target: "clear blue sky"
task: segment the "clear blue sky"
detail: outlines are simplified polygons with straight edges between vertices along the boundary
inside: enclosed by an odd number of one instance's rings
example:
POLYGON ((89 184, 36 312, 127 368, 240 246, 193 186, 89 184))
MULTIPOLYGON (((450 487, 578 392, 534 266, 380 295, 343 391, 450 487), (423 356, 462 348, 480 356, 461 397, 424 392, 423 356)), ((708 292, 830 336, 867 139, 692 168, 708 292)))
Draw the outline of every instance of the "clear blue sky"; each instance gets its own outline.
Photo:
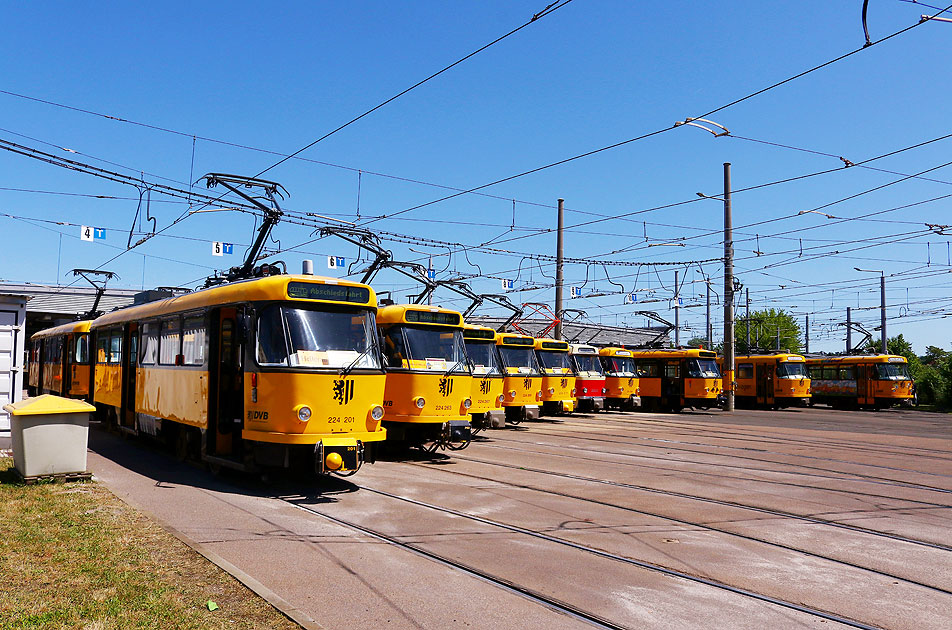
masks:
MULTIPOLYGON (((952 193, 952 166, 909 179, 825 208, 824 212, 848 220, 798 212, 828 204, 952 161, 952 138, 868 163, 880 170, 844 167, 838 156, 857 162, 952 133, 946 112, 950 94, 948 54, 952 23, 931 22, 711 116, 733 134, 719 139, 701 129, 683 127, 483 190, 373 223, 367 228, 469 245, 494 241, 509 253, 469 252, 469 261, 438 246, 413 248, 431 254, 440 279, 473 272, 476 291, 499 291, 501 278, 513 278, 517 288, 551 283, 552 264, 522 258, 527 254, 555 254, 554 233, 556 198, 565 198, 567 226, 689 200, 695 202, 571 229, 567 235, 566 256, 607 261, 697 261, 722 256, 722 206, 694 193, 720 194, 723 162, 732 162, 735 190, 829 169, 838 171, 733 195, 738 278, 751 293, 752 308, 776 307, 811 317, 811 350, 842 349, 846 306, 870 329, 879 323, 879 274, 855 272, 854 266, 887 273, 889 335, 904 334, 921 354, 927 344, 950 348, 950 236, 927 232, 926 223, 952 223, 948 198, 892 210, 952 193), (761 140, 817 152, 798 151, 743 139, 761 140)), ((184 186, 210 171, 253 175, 279 160, 279 155, 295 151, 410 85, 527 21, 547 3, 542 2, 297 2, 267 7, 258 3, 5 3, 0 59, 0 90, 180 132, 151 129, 0 93, 0 138, 155 182, 184 186)), ((674 125, 863 46, 861 1, 666 3, 576 0, 306 151, 267 173, 291 192, 283 208, 357 221, 359 170, 361 222, 446 196, 444 186, 466 189, 674 125)), ((68 269, 98 267, 125 248, 138 201, 138 190, 0 150, 0 213, 76 225, 61 225, 0 216, 4 281, 71 282, 68 269), (105 242, 81 242, 78 224, 107 228, 105 242)), ((112 286, 198 285, 212 270, 238 264, 255 228, 248 213, 197 213, 105 266, 121 276, 112 286), (235 242, 234 256, 212 257, 211 241, 235 242)), ((626 307, 620 294, 565 301, 597 322, 643 325, 631 311, 651 308, 670 320, 674 270, 610 266, 611 280, 651 302, 626 307)), ((722 265, 710 262, 677 269, 684 280, 681 341, 704 332, 704 273, 714 278, 716 295, 722 294, 722 265)), ((898 0, 871 2, 868 25, 873 41, 916 23, 928 7, 898 0)), ((307 257, 325 274, 327 254, 355 261, 356 248, 331 237, 276 255, 296 271, 307 257)), ((615 291, 601 266, 566 265, 566 283, 588 293, 615 291)), ((187 210, 187 204, 153 193, 150 211, 161 229, 187 210)), ((312 239, 309 227, 282 222, 273 233, 283 250, 312 239)), ((417 288, 395 273, 381 273, 374 286, 403 298, 417 288)), ((553 301, 553 288, 513 292, 514 301, 553 301)), ((383 240, 398 259, 422 259, 403 243, 383 240)), ((464 304, 441 292, 434 301, 461 309, 464 304)), ((715 330, 721 327, 719 300, 713 309, 715 330)))

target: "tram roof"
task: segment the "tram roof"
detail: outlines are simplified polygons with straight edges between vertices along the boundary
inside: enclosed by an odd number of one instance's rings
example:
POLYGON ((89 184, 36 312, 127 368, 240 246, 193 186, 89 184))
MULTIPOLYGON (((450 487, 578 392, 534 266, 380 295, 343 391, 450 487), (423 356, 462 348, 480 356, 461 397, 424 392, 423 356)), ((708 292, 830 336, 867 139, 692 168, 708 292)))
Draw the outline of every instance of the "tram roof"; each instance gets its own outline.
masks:
POLYGON ((858 355, 836 356, 807 356, 805 361, 809 364, 821 364, 825 363, 832 364, 849 364, 872 363, 907 363, 906 358, 900 355, 882 354, 876 355, 858 355))
POLYGON ((632 353, 633 358, 698 358, 714 359, 717 355, 713 351, 696 348, 683 348, 679 349, 640 350, 633 350, 632 353))
POLYGON ((190 311, 220 305, 239 304, 251 301, 284 301, 292 303, 324 303, 376 307, 376 295, 371 287, 361 283, 313 275, 278 275, 232 282, 140 305, 123 308, 101 316, 92 322, 92 329, 116 323, 190 311), (308 294, 307 287, 336 287, 357 289, 353 291, 330 290, 323 293, 308 294))
POLYGON ((534 344, 535 349, 540 350, 547 351, 564 352, 568 353, 570 349, 568 342, 545 338, 536 338, 534 344))
MULTIPOLYGON (((743 355, 735 356, 735 363, 742 360, 752 362, 768 360, 791 361, 797 362, 806 360, 804 356, 796 353, 782 352, 768 354, 768 353, 752 355, 743 355)), ((723 357, 718 357, 720 361, 723 357)))
POLYGON ((458 311, 420 304, 387 305, 378 309, 376 320, 378 324, 400 324, 429 325, 459 328, 463 328, 463 321, 462 316, 458 311))
POLYGON ((31 336, 31 339, 38 339, 73 333, 84 333, 89 332, 92 320, 81 320, 79 321, 71 322, 46 329, 40 331, 31 336))

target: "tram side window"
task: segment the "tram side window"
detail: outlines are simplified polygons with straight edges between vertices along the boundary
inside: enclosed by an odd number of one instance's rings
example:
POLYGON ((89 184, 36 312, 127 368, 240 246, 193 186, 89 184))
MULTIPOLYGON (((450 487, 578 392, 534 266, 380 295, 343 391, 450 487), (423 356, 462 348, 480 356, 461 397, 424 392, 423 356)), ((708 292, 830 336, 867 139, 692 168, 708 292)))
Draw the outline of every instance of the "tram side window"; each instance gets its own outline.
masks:
POLYGON ((754 376, 754 367, 752 363, 746 363, 742 364, 737 364, 737 379, 752 379, 754 376))
POLYGON ((851 366, 844 366, 839 368, 839 373, 838 378, 841 380, 855 380, 855 375, 854 368, 851 366))
POLYGON ((184 360, 185 365, 203 365, 205 355, 206 333, 205 324, 203 318, 199 317, 193 317, 185 320, 182 340, 184 360))
POLYGON ((666 363, 665 366, 665 377, 670 378, 679 378, 679 363, 666 363))
POLYGON ((47 357, 48 361, 55 364, 60 362, 62 358, 63 342, 63 337, 56 337, 51 339, 48 343, 49 352, 47 357))
POLYGON ((103 364, 107 363, 109 340, 108 333, 103 332, 99 332, 96 337, 97 357, 96 356, 97 363, 103 364))
POLYGON ((405 345, 403 330, 398 327, 392 327, 384 333, 384 352, 386 356, 388 367, 404 367, 404 360, 410 358, 405 345))
POLYGON ((164 365, 176 365, 176 360, 179 354, 181 337, 180 330, 180 324, 178 319, 166 320, 161 322, 161 330, 159 348, 159 364, 164 365))
POLYGON ((78 364, 84 364, 88 362, 89 358, 89 334, 80 334, 75 339, 74 362, 78 364))
POLYGON ((122 340, 121 331, 112 331, 110 336, 109 357, 109 363, 120 363, 121 358, 122 340))
POLYGON ((140 356, 140 364, 145 365, 154 365, 156 361, 158 346, 158 325, 155 323, 147 323, 142 326, 140 356))
POLYGON ((272 306, 261 311, 257 321, 257 337, 258 341, 257 356, 258 363, 262 365, 287 365, 288 359, 288 353, 283 321, 280 307, 272 306))
POLYGON ((641 378, 657 378, 659 375, 659 367, 657 363, 653 362, 641 362, 636 365, 636 373, 641 378))

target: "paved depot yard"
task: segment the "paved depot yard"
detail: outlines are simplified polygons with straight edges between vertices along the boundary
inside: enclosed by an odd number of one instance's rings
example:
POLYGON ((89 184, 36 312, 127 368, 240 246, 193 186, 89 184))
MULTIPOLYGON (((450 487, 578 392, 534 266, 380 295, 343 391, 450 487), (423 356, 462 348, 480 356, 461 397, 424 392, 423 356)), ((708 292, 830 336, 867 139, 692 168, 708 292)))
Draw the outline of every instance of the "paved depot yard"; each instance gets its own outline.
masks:
POLYGON ((952 416, 907 411, 851 412, 819 408, 787 411, 687 412, 679 415, 606 413, 550 419, 483 433, 468 449, 439 459, 410 458, 380 461, 345 480, 321 481, 317 486, 282 482, 269 486, 237 477, 217 478, 144 445, 92 431, 90 467, 118 496, 175 529, 271 591, 270 599, 312 627, 351 628, 775 628, 952 628, 952 416))

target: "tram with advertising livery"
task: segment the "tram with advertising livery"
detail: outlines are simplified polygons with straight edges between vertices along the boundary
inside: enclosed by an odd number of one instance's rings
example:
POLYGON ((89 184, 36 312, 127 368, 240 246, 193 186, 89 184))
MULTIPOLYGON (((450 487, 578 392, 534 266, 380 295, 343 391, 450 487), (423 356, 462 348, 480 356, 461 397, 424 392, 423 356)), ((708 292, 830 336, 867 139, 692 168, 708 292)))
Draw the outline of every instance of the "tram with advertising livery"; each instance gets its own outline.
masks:
MULTIPOLYGON (((735 401, 738 406, 780 408, 806 406, 811 400, 811 382, 803 355, 779 352, 772 354, 739 356, 735 357, 735 401)), ((723 365, 719 358, 719 366, 723 365)))
POLYGON ((807 357, 806 364, 811 380, 811 404, 822 403, 835 407, 881 409, 904 403, 910 403, 914 395, 914 384, 909 374, 906 358, 898 355, 836 356, 832 357, 807 357))
POLYGON ((542 374, 542 383, 541 414, 546 415, 552 415, 560 413, 572 413, 575 409, 576 383, 575 373, 572 368, 569 353, 569 344, 563 341, 541 338, 536 338, 534 346, 542 374))
POLYGON ((572 368, 576 376, 576 390, 577 410, 582 411, 598 411, 605 408, 606 378, 600 359, 599 352, 594 346, 583 344, 570 344, 570 350, 569 354, 572 368))
POLYGON ((363 284, 309 275, 271 275, 277 268, 269 267, 262 277, 236 281, 113 311, 94 320, 90 326, 95 351, 92 399, 100 417, 125 432, 157 436, 172 442, 179 457, 199 457, 214 469, 224 467, 244 470, 289 469, 350 475, 366 461, 374 461, 373 446, 387 436, 381 424, 385 374, 381 363, 374 318, 377 302, 373 289, 363 284))
POLYGON ((685 407, 705 409, 720 406, 723 400, 721 373, 716 362, 716 353, 699 349, 668 349, 658 350, 632 351, 632 357, 636 367, 643 409, 651 410, 679 412, 685 407))
POLYGON ((505 413, 503 406, 504 377, 495 342, 497 334, 495 330, 489 327, 464 323, 463 338, 473 377, 470 397, 472 402, 470 409, 471 426, 474 434, 485 428, 503 428, 505 424, 505 413))
POLYGON ((41 394, 56 394, 64 397, 86 399, 89 394, 91 381, 90 320, 82 320, 65 324, 37 332, 31 338, 29 347, 28 390, 30 396, 41 394))
POLYGON ((625 410, 632 410, 641 406, 639 380, 635 368, 632 350, 617 347, 608 347, 599 349, 599 355, 605 374, 605 398, 607 407, 625 410))
POLYGON ((384 422, 391 440, 431 452, 439 448, 463 449, 472 441, 470 420, 472 376, 463 339, 463 318, 458 312, 425 305, 386 305, 378 310, 376 320, 382 339, 387 373, 384 400, 384 422))
POLYGON ((535 352, 535 337, 512 333, 499 333, 495 339, 504 372, 504 395, 503 404, 507 421, 516 424, 526 420, 534 420, 540 418, 540 406, 542 399, 542 373, 535 352))

